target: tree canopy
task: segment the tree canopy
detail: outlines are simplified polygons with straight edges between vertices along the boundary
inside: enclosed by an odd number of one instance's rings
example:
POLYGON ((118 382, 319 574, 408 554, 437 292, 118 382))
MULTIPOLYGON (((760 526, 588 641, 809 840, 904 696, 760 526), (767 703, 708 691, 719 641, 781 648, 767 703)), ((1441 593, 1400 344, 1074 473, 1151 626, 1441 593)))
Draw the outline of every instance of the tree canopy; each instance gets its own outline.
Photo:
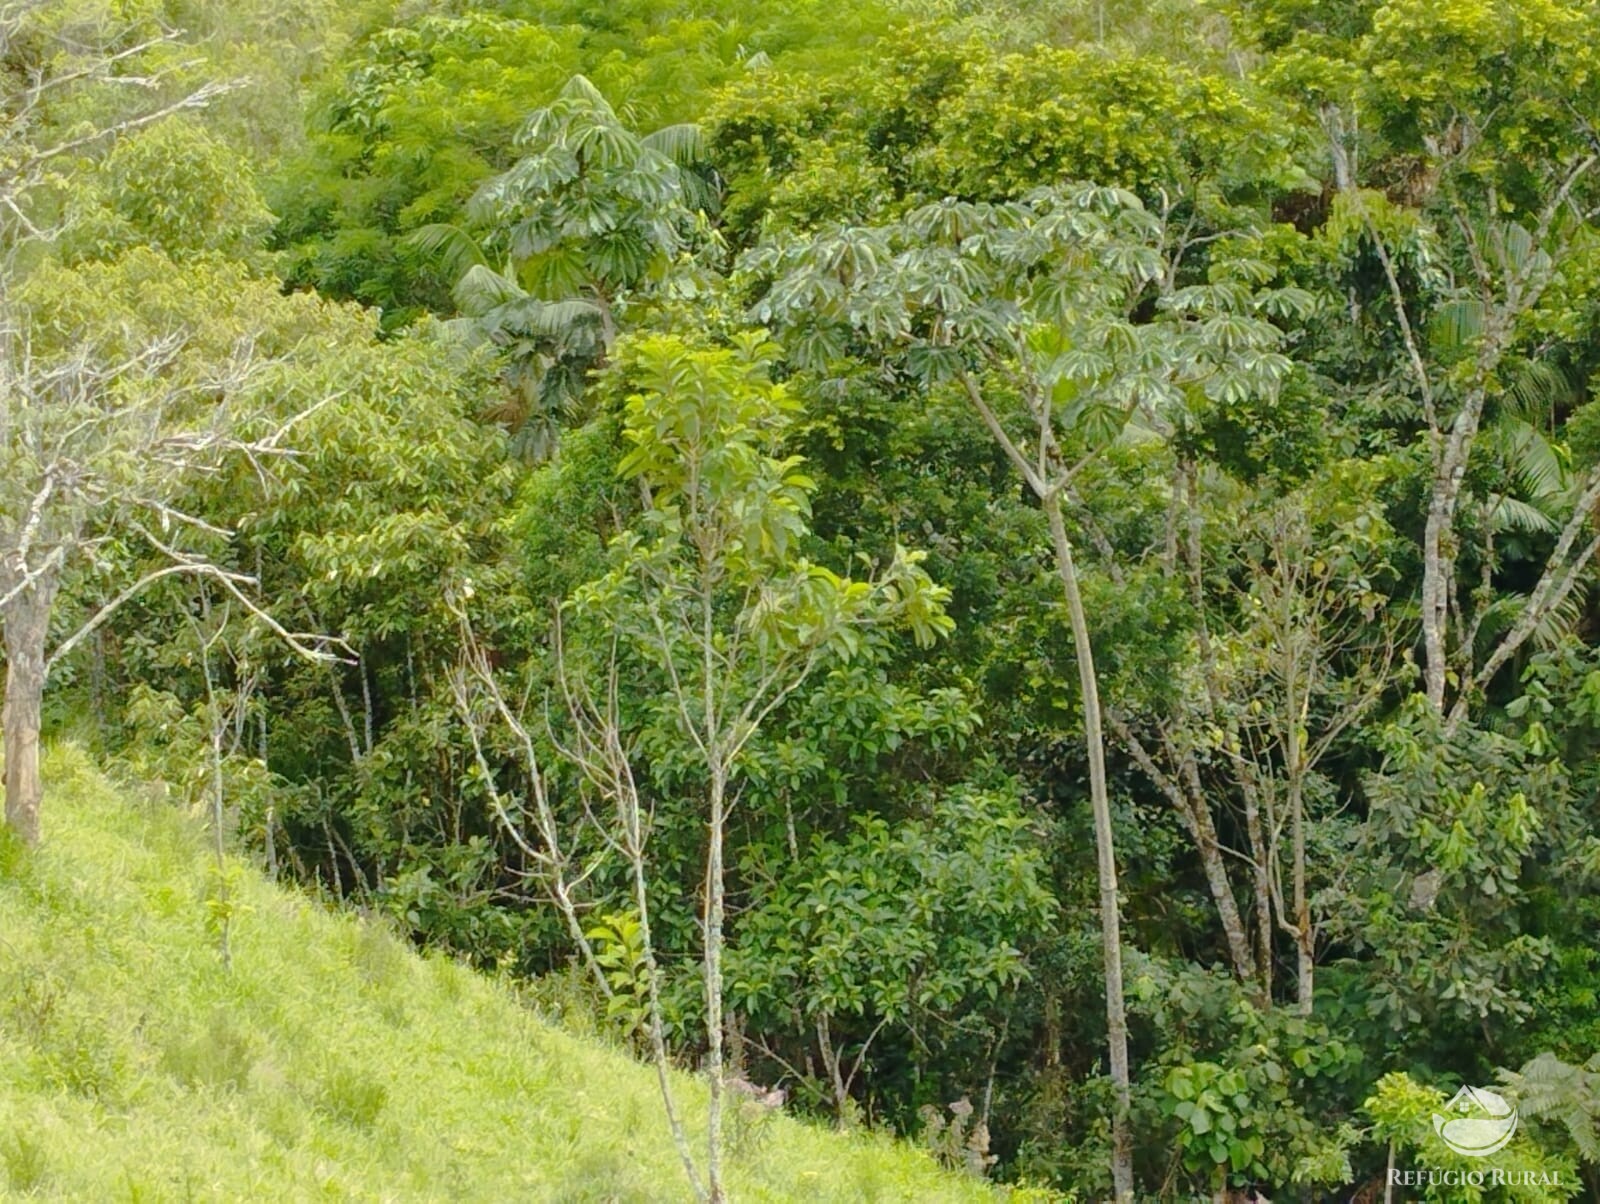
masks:
POLYGON ((7 819, 27 841, 50 840, 49 782, 37 774, 40 736, 58 731, 127 768, 209 783, 218 833, 289 881, 388 918, 418 943, 464 957, 654 1062, 687 1193, 724 1199, 723 1157, 769 1105, 896 1132, 960 1171, 1054 1198, 1378 1199, 1399 1167, 1520 1173, 1473 1198, 1561 1201, 1599 1192, 1600 593, 1600 10, 1578 0, 1180 0, 907 4, 560 4, 0 4, 0 618, 5 626, 7 819), (1445 1142, 1443 1109, 1463 1085, 1506 1093, 1521 1119, 1502 1150, 1480 1165, 1445 1142), (710 1112, 687 1115, 672 1065, 707 1075, 710 1112))

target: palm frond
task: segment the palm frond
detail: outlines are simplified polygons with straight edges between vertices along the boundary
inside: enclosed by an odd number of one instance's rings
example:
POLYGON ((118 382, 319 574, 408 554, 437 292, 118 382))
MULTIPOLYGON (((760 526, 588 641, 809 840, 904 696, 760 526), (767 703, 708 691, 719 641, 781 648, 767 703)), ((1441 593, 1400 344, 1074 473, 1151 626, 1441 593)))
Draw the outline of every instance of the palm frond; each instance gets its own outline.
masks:
POLYGON ((693 123, 680 123, 666 126, 644 136, 642 140, 643 145, 664 155, 680 166, 686 166, 703 161, 705 154, 705 139, 700 127, 693 123))
POLYGON ((499 307, 526 296, 525 291, 512 280, 481 262, 471 266, 459 279, 453 290, 453 297, 463 312, 471 316, 480 317, 499 307))
POLYGON ((575 330, 582 325, 599 323, 601 315, 600 307, 592 301, 576 298, 552 302, 545 302, 525 297, 520 297, 506 308, 503 325, 528 336, 563 339, 570 338, 575 330))
POLYGON ((1430 330, 1435 346, 1444 351, 1460 351, 1478 339, 1483 334, 1485 311, 1482 302, 1469 299, 1449 301, 1438 307, 1432 315, 1430 330))
MULTIPOLYGON (((1548 649, 1571 637, 1577 630, 1583 618, 1589 587, 1581 581, 1561 602, 1542 618, 1535 628, 1531 638, 1537 648, 1548 649)), ((1515 624, 1528 602, 1527 595, 1507 594, 1498 598, 1484 610, 1477 641, 1479 652, 1490 649, 1499 638, 1515 624)))
POLYGON ((1514 497, 1504 496, 1497 499, 1490 513, 1490 527, 1495 532, 1516 531, 1526 533, 1552 533, 1559 529, 1559 524, 1554 518, 1538 507, 1514 497))
POLYGON ((436 264, 447 279, 459 280, 474 266, 487 265, 487 260, 478 242, 463 228, 449 223, 434 223, 419 228, 406 237, 405 244, 415 250, 425 259, 436 264))
POLYGON ((1521 418, 1504 415, 1484 432, 1485 445, 1500 461, 1521 497, 1536 504, 1547 505, 1555 502, 1567 492, 1569 481, 1567 467, 1556 448, 1539 429, 1521 418))
POLYGON ((1522 364, 1511 380, 1507 393, 1507 411, 1536 427, 1548 427, 1552 416, 1559 408, 1574 401, 1578 391, 1573 380, 1560 367, 1545 360, 1534 360, 1522 364))
POLYGON ((1587 603, 1588 589, 1585 583, 1580 583, 1538 624, 1532 637, 1535 646, 1542 649, 1550 649, 1574 635, 1583 619, 1587 603))
POLYGON ((579 73, 573 75, 561 89, 558 95, 562 100, 580 100, 599 107, 603 107, 609 111, 610 107, 603 94, 585 75, 579 73))

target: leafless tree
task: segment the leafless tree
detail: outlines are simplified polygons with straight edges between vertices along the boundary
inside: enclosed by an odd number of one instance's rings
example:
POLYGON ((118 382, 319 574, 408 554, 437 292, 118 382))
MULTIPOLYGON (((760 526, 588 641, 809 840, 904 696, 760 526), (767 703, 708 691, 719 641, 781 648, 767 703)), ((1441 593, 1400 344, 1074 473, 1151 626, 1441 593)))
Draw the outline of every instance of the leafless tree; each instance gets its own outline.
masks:
POLYGON ((474 631, 463 602, 451 601, 462 633, 462 660, 452 679, 453 700, 467 730, 481 778, 496 819, 524 857, 530 882, 559 910, 570 935, 603 995, 609 1000, 615 993, 591 943, 580 911, 579 893, 585 881, 608 857, 618 857, 627 868, 638 930, 644 1026, 671 1135, 688 1179, 699 1197, 706 1195, 673 1092, 648 889, 648 847, 653 810, 642 800, 617 712, 618 675, 615 655, 610 660, 603 698, 597 700, 580 677, 567 672, 562 657, 559 678, 568 735, 558 743, 562 759, 576 768, 584 786, 611 808, 603 819, 586 803, 578 832, 570 832, 558 817, 532 725, 554 741, 555 733, 544 715, 530 720, 527 695, 513 702, 474 631), (509 739, 512 758, 525 789, 514 793, 503 788, 489 751, 494 731, 509 739), (574 852, 587 837, 600 851, 580 866, 574 852))
POLYGON ((93 24, 66 37, 52 27, 40 0, 0 2, 0 53, 16 63, 0 81, 0 614, 7 668, 4 718, 6 820, 26 842, 37 841, 42 793, 38 764, 41 701, 51 669, 130 600, 156 581, 179 575, 207 578, 301 654, 332 656, 330 641, 286 630, 253 599, 255 581, 194 550, 198 540, 225 538, 229 532, 179 507, 183 490, 236 455, 246 457, 264 477, 268 461, 289 454, 283 438, 304 415, 253 425, 263 433, 249 434, 240 399, 265 363, 245 333, 231 356, 199 373, 172 371, 184 357, 186 337, 180 329, 114 350, 90 337, 66 352, 42 345, 18 296, 24 247, 46 245, 62 231, 34 214, 35 196, 80 162, 134 131, 182 111, 202 108, 237 83, 180 87, 176 78, 188 64, 172 61, 147 72, 141 67, 157 48, 181 42, 180 31, 93 24), (94 562, 113 539, 134 540, 154 555, 156 565, 89 614, 76 629, 50 643, 58 595, 69 572, 94 562), (51 107, 58 99, 99 85, 130 98, 107 108, 112 116, 63 129, 51 122, 51 107))
POLYGON ((42 790, 37 762, 42 695, 52 669, 136 595, 159 580, 180 575, 207 579, 299 654, 323 659, 337 654, 336 642, 316 634, 289 631, 255 600, 255 580, 195 550, 199 541, 225 538, 231 533, 180 508, 184 489, 242 456, 266 482, 271 462, 292 454, 285 437, 318 405, 279 421, 246 412, 250 383, 265 367, 246 338, 229 362, 210 365, 202 376, 170 372, 185 344, 181 333, 150 341, 128 355, 108 355, 91 342, 59 355, 36 350, 25 313, 15 307, 0 315, 0 614, 7 664, 4 725, 6 820, 26 842, 37 841, 42 790), (51 643, 58 594, 69 571, 91 564, 116 539, 141 544, 156 564, 51 643))

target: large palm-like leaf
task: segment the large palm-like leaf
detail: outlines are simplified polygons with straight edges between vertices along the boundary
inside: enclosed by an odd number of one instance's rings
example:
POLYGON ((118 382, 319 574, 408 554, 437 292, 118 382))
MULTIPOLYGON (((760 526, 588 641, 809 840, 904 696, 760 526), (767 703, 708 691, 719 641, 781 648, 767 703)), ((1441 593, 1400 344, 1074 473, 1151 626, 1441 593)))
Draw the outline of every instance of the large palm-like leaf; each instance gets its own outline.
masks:
MULTIPOLYGON (((1538 648, 1551 648, 1570 638, 1577 630, 1584 616, 1589 591, 1586 584, 1581 583, 1543 617, 1533 632, 1532 641, 1538 648)), ((1527 598, 1519 594, 1502 594, 1484 610, 1477 643, 1480 650, 1492 648, 1499 637, 1511 628, 1527 603, 1527 598)))
POLYGON ((1491 504, 1497 523, 1503 518, 1506 526, 1525 531, 1553 530, 1559 527, 1559 514, 1570 487, 1570 475, 1557 450, 1542 432, 1520 417, 1504 414, 1484 432, 1481 444, 1499 470, 1505 486, 1491 504))
POLYGON ((475 318, 482 318, 505 305, 528 296, 526 292, 514 281, 482 262, 470 266, 458 280, 453 290, 453 298, 463 314, 475 318))
POLYGON ((1559 367, 1546 360, 1533 360, 1522 365, 1511 378, 1505 401, 1507 412, 1540 429, 1550 429, 1557 410, 1578 400, 1582 391, 1577 383, 1559 367))
POLYGON ((455 303, 506 356, 509 397, 504 410, 514 434, 520 421, 540 421, 547 429, 531 442, 545 447, 555 422, 578 402, 587 373, 606 356, 612 328, 606 307, 633 292, 655 288, 666 278, 693 236, 696 211, 709 211, 715 204, 714 180, 705 167, 703 137, 693 124, 672 125, 642 137, 627 128, 596 86, 582 75, 572 77, 550 104, 530 114, 517 140, 522 159, 482 184, 467 207, 468 227, 438 224, 417 231, 411 244, 455 280, 455 303))
POLYGON ((1559 524, 1553 516, 1538 506, 1514 497, 1502 496, 1495 498, 1489 512, 1489 520, 1495 532, 1513 531, 1528 534, 1548 534, 1559 530, 1559 524))
POLYGON ((643 137, 640 143, 645 147, 663 154, 678 166, 689 166, 705 161, 705 139, 699 126, 691 123, 679 123, 663 127, 643 137))
POLYGON ((479 243, 462 227, 446 223, 434 223, 422 227, 408 235, 407 244, 424 258, 435 263, 447 278, 459 280, 473 267, 487 265, 487 259, 479 243))

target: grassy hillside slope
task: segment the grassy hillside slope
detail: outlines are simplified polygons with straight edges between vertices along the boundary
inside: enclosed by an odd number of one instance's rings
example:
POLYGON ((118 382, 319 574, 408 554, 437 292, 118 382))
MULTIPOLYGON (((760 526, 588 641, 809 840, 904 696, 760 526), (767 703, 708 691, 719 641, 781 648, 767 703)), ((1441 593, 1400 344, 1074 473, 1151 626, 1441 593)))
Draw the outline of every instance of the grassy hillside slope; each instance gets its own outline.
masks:
MULTIPOLYGON (((661 1116, 652 1072, 616 1051, 551 1028, 493 983, 445 960, 421 958, 376 926, 325 912, 242 866, 230 871, 236 903, 231 972, 220 964, 207 901, 216 882, 197 824, 165 805, 131 800, 94 772, 82 753, 58 748, 47 760, 46 844, 34 853, 0 842, 0 1186, 15 1196, 80 1200, 264 1200, 645 1201, 685 1199, 687 1192, 661 1116)), ((983 1185, 944 1174, 907 1147, 772 1116, 734 1126, 731 1183, 736 1200, 972 1200, 994 1198, 983 1185)), ((691 1111, 703 1105, 702 1087, 685 1076, 678 1088, 691 1111)))

